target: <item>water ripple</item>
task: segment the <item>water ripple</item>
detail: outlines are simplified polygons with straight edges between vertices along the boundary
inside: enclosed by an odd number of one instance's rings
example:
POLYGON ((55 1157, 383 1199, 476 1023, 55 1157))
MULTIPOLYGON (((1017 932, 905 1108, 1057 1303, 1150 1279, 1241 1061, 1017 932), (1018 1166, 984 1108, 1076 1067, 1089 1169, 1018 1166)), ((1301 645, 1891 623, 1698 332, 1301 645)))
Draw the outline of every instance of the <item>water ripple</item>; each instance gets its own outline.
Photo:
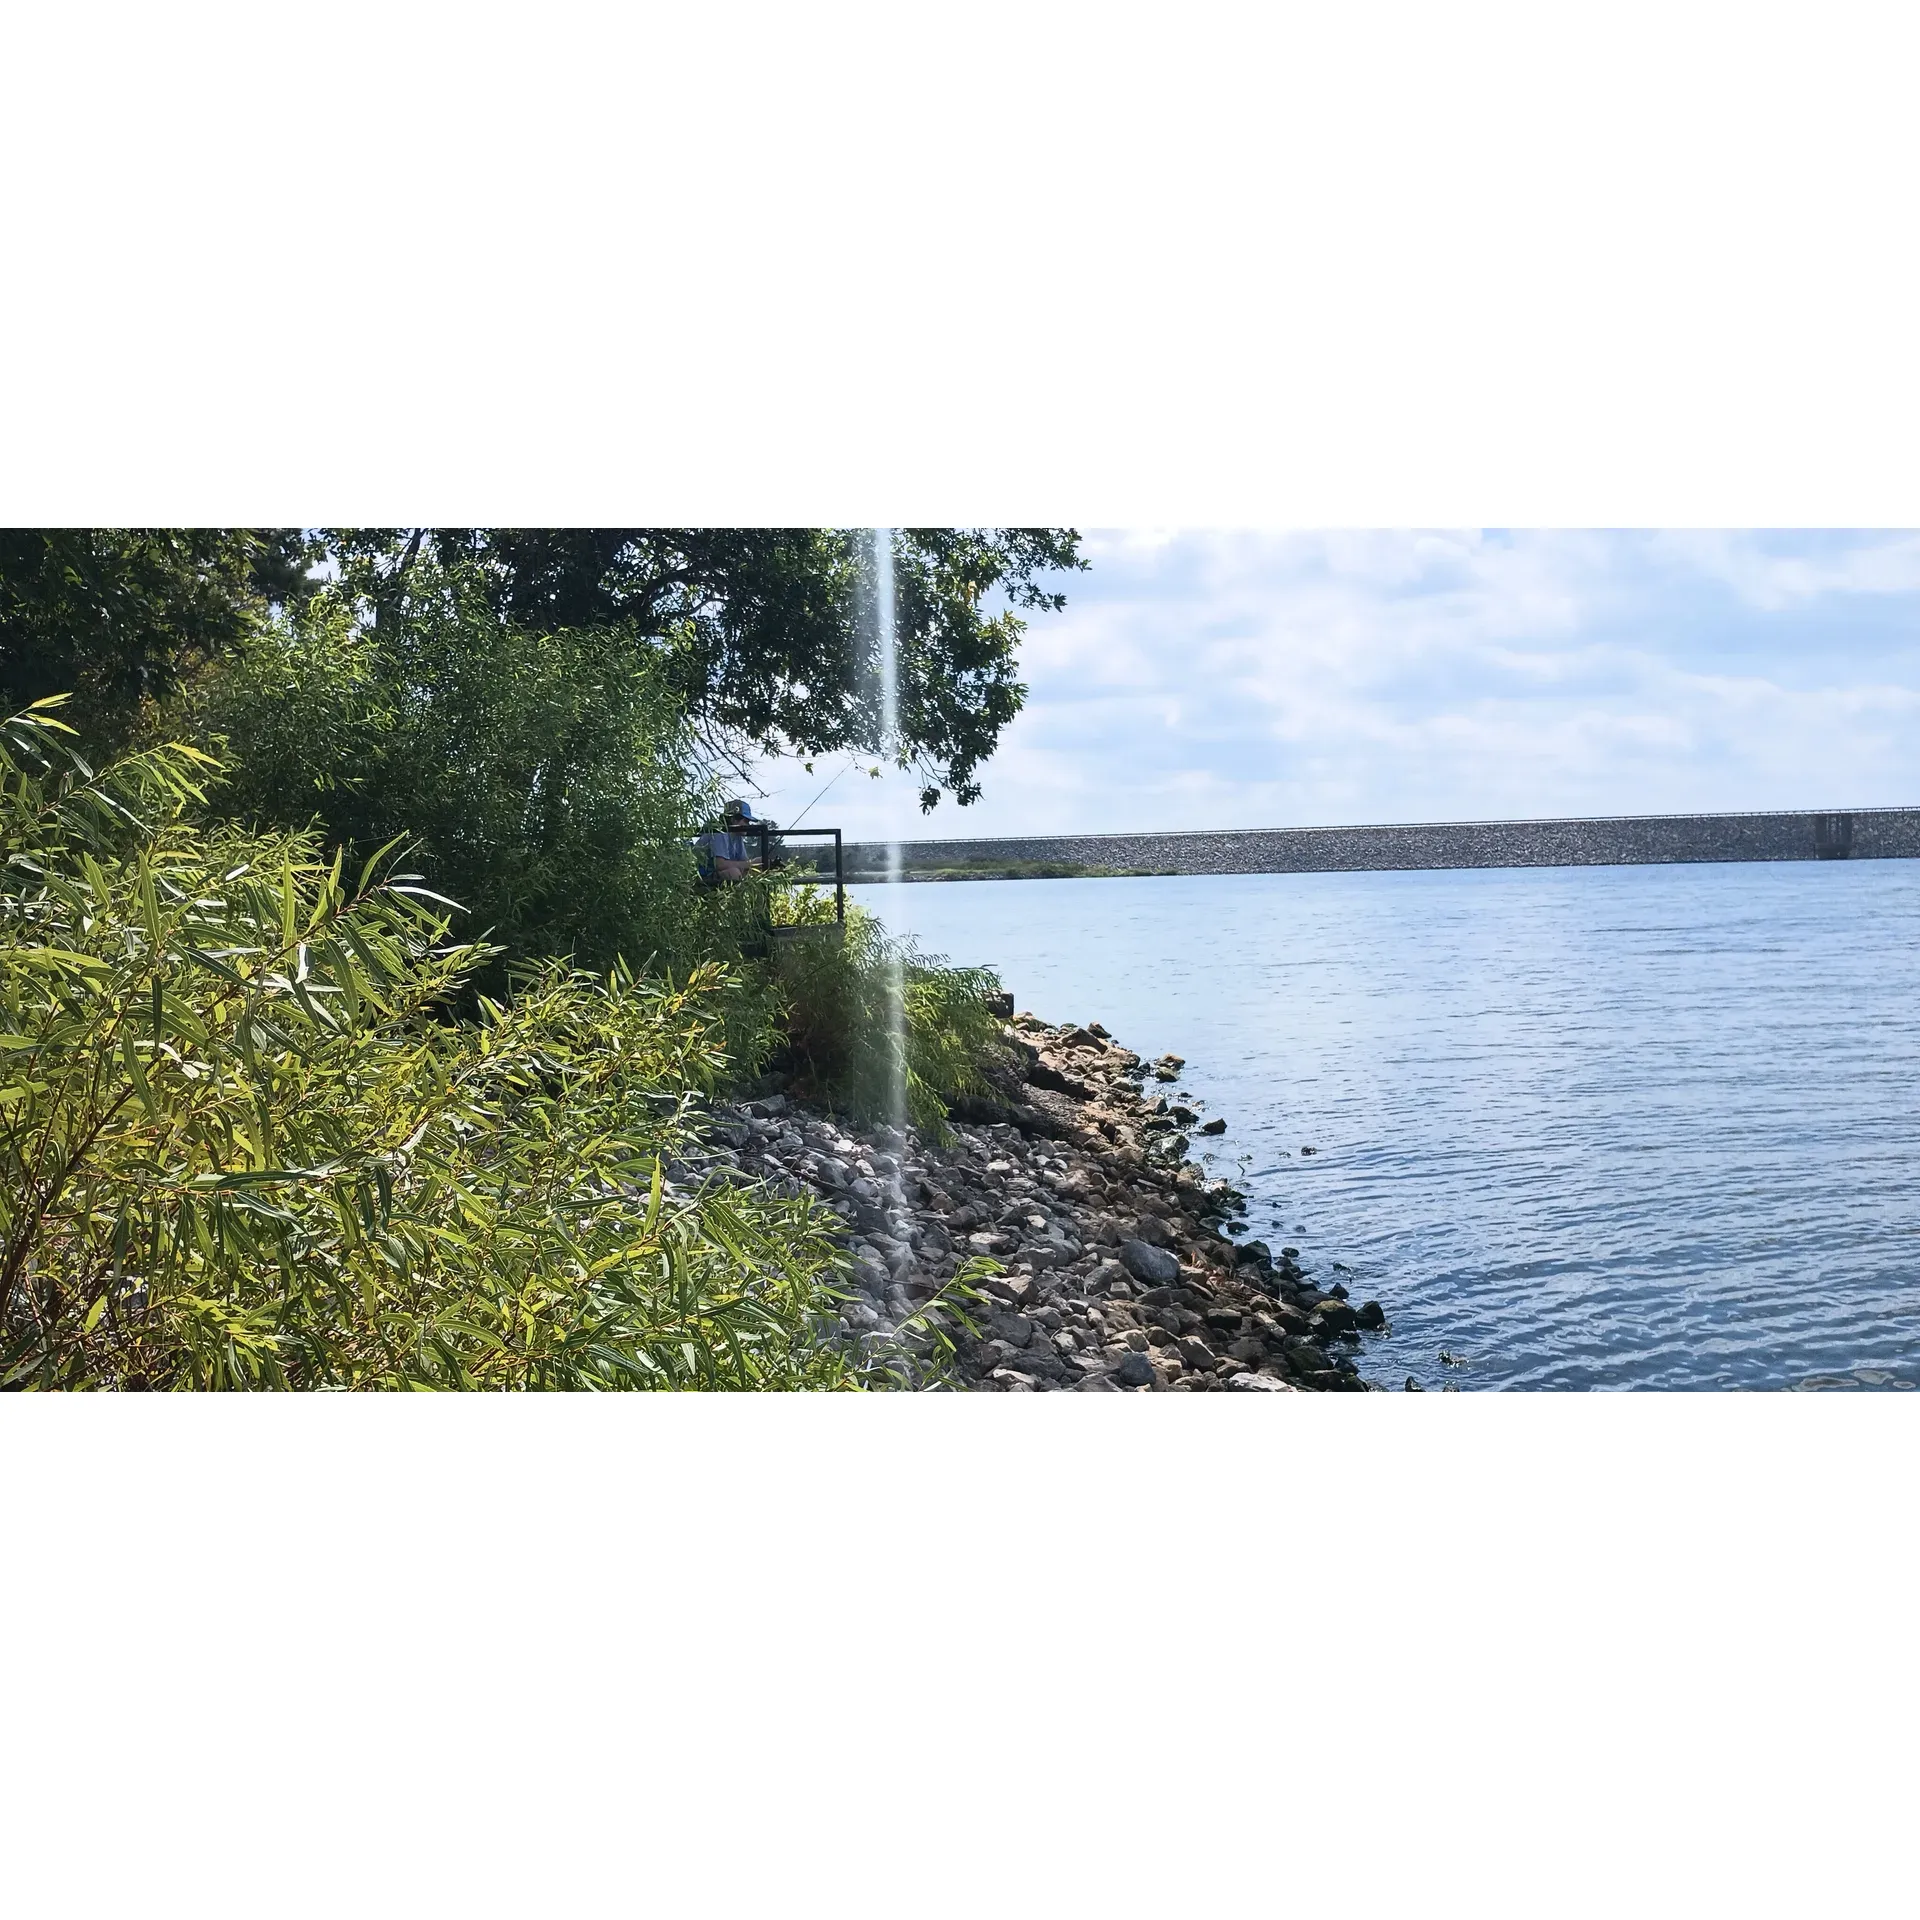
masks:
POLYGON ((1183 1054, 1189 1084, 1230 1126, 1206 1157, 1223 1173, 1243 1159, 1254 1233, 1300 1246, 1309 1263, 1386 1302, 1393 1329, 1368 1343, 1363 1370, 1395 1386, 1411 1373, 1431 1388, 1765 1388, 1911 1390, 1920 1373, 1920 864, 1850 863, 933 884, 903 889, 908 925, 930 950, 999 967, 1020 1004, 1055 1018, 1099 1019, 1141 1052, 1183 1054))

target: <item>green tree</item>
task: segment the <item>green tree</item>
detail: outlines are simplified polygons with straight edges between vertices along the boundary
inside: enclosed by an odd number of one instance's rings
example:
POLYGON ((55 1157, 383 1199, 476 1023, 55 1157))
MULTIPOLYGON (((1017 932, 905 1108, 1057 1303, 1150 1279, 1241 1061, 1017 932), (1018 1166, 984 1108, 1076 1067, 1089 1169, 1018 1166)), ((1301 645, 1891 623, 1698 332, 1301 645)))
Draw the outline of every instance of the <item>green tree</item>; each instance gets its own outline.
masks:
POLYGON ((58 693, 74 694, 74 711, 91 737, 111 746, 131 734, 145 702, 172 694, 198 664, 232 649, 253 631, 267 606, 301 598, 315 550, 305 533, 294 529, 73 529, 0 529, 0 710, 10 710, 58 693))
MULTIPOLYGON (((883 752, 871 539, 862 531, 842 529, 384 529, 328 529, 346 587, 380 620, 404 616, 424 556, 463 561, 477 569, 501 617, 526 631, 619 630, 665 666, 692 722, 722 751, 883 752)), ((1073 529, 913 528, 896 530, 894 542, 901 730, 897 759, 920 779, 922 807, 931 809, 944 791, 964 806, 979 796, 978 771, 1025 697, 1015 666, 1024 613, 1065 605, 1052 576, 1086 566, 1073 529)))
POLYGON ((462 934, 489 938, 515 960, 562 954, 602 971, 622 957, 637 968, 652 959, 682 974, 698 960, 738 950, 719 921, 737 902, 697 894, 691 840, 714 803, 662 665, 619 634, 588 627, 523 628, 496 610, 485 582, 470 565, 427 557, 412 573, 407 596, 375 624, 362 619, 350 595, 329 587, 271 621, 195 689, 196 733, 231 764, 213 802, 228 816, 297 830, 315 823, 355 861, 396 839, 464 911, 462 934))

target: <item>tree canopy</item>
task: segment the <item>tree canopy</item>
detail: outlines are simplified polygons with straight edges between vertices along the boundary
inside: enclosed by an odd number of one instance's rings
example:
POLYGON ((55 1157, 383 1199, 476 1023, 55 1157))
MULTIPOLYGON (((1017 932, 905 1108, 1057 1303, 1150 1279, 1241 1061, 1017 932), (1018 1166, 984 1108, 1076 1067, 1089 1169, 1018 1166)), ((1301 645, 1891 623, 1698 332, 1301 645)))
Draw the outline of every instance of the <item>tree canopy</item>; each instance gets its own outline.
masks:
POLYGON ((1025 698, 1015 662, 1025 612, 1059 609, 1065 598, 1050 576, 1085 567, 1075 529, 913 528, 894 530, 900 739, 884 739, 872 540, 857 529, 597 528, 575 529, 327 529, 326 545, 340 563, 342 582, 379 619, 404 611, 421 556, 468 565, 486 580, 501 618, 524 630, 615 629, 660 659, 689 715, 714 745, 772 751, 885 753, 919 776, 923 808, 947 791, 963 806, 979 796, 978 769, 1025 698))
POLYGON ((313 563, 329 560, 341 593, 374 625, 406 620, 416 600, 440 596, 447 568, 480 582, 499 621, 522 633, 598 632, 624 637, 710 746, 738 758, 751 750, 882 754, 916 773, 927 809, 946 792, 964 806, 979 796, 979 771, 1025 698, 1015 658, 1026 615, 1064 605, 1058 576, 1085 567, 1073 528, 910 528, 893 530, 900 734, 885 738, 872 539, 864 530, 807 528, 342 528, 330 529, 0 529, 0 710, 65 692, 90 739, 111 747, 132 733, 144 703, 169 698, 208 661, 233 654, 273 606, 299 602, 314 592, 313 563))
POLYGON ((71 529, 0 529, 0 711, 10 711, 55 694, 74 694, 74 712, 94 740, 110 745, 125 735, 144 700, 168 696, 196 664, 230 650, 253 629, 267 606, 296 598, 306 589, 311 543, 298 529, 71 529))
POLYGON ((711 898, 690 899, 695 869, 689 840, 718 801, 691 752, 679 707, 652 660, 607 629, 566 627, 536 632, 499 616, 470 568, 431 561, 420 568, 403 615, 372 626, 331 586, 265 627, 198 683, 183 713, 191 734, 229 763, 210 804, 232 819, 299 830, 314 822, 356 862, 389 842, 403 841, 439 892, 460 903, 463 937, 483 932, 513 959, 560 953, 603 971, 620 955, 683 968, 717 949, 711 898))

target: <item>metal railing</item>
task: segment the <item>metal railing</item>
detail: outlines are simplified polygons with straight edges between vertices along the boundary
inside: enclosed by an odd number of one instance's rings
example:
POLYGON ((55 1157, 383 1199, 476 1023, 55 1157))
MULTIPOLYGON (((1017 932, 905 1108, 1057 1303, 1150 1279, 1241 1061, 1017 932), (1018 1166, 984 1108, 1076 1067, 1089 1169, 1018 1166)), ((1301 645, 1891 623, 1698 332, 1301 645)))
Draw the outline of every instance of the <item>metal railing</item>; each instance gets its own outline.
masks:
POLYGON ((791 878, 806 884, 825 884, 830 878, 835 890, 835 925, 845 927, 845 872, 842 830, 837 828, 781 829, 768 823, 747 823, 743 832, 759 840, 758 865, 765 871, 783 868, 791 878), (825 864, 829 850, 824 844, 815 853, 811 867, 790 858, 789 841, 831 841, 831 868, 825 864))

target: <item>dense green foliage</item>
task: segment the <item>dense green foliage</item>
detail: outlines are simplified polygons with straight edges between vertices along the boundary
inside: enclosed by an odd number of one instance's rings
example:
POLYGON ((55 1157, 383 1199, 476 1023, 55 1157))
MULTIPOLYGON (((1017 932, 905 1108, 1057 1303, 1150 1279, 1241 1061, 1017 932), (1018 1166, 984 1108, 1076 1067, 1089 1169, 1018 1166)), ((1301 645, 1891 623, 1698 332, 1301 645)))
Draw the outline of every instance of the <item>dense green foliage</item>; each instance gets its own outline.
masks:
POLYGON ((0 712, 7 712, 55 694, 72 693, 76 715, 94 739, 111 744, 127 738, 145 703, 173 692, 196 665, 227 652, 253 631, 270 603, 296 601, 305 590, 308 553, 305 536, 287 529, 0 529, 0 712))
POLYGON ((445 1016, 479 952, 445 943, 445 922, 429 892, 374 865, 354 879, 308 835, 207 828, 195 820, 204 760, 188 748, 155 748, 96 777, 63 746, 45 710, 6 723, 0 746, 0 1380, 15 1386, 809 1387, 859 1384, 847 1358, 813 1338, 837 1260, 818 1212, 759 1190, 671 1192, 662 1169, 686 1138, 688 1102, 726 1067, 715 1043, 726 976, 704 968, 678 987, 548 965, 470 1021, 445 1016))
POLYGON ((296 828, 317 824, 328 845, 345 845, 350 863, 395 839, 463 911, 462 937, 487 937, 516 961, 562 955, 600 971, 621 959, 683 971, 700 959, 738 954, 737 904, 697 889, 691 839, 718 803, 658 665, 602 629, 527 630, 498 615, 470 569, 424 563, 405 610, 374 625, 357 619, 348 595, 327 588, 269 624, 196 690, 195 736, 233 762, 214 803, 237 820, 296 828))
POLYGON ((844 939, 800 942, 782 960, 787 1058, 799 1086, 865 1122, 890 1120, 894 1088, 904 1080, 908 1119, 934 1138, 946 1137, 948 1105, 958 1096, 986 1092, 990 1070, 1008 1058, 999 1020, 988 1010, 988 996, 999 991, 999 979, 988 970, 957 968, 919 951, 911 940, 892 937, 875 917, 853 905, 848 912, 844 939), (904 1017, 893 1018, 896 995, 904 1017))
MULTIPOLYGON (((897 751, 883 739, 870 536, 842 529, 441 529, 329 529, 345 585, 378 619, 405 618, 429 558, 469 566, 484 580, 500 618, 520 629, 621 631, 635 649, 664 664, 690 717, 716 746, 802 752, 897 751)), ((901 734, 896 757, 917 773, 927 809, 946 791, 964 805, 979 794, 978 770, 1025 697, 1015 671, 1022 612, 1065 604, 1045 576, 1085 566, 1073 529, 918 528, 894 530, 901 734)))

